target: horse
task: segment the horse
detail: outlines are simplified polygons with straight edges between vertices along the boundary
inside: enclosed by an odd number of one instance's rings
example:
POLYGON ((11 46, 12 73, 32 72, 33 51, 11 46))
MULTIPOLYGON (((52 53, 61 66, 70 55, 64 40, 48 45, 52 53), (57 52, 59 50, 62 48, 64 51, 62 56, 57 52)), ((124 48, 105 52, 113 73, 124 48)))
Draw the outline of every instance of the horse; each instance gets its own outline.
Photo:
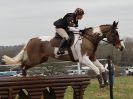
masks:
POLYGON ((105 37, 106 38, 108 43, 112 44, 113 46, 121 51, 125 48, 124 44, 122 40, 120 40, 119 34, 117 30, 117 28, 118 22, 115 22, 114 20, 113 24, 110 24, 100 25, 97 27, 93 27, 85 28, 82 36, 78 33, 74 33, 74 39, 73 43, 70 47, 71 51, 65 50, 65 53, 62 55, 57 55, 57 50, 58 52, 59 45, 57 42, 59 39, 52 36, 46 36, 36 37, 29 40, 29 41, 20 52, 18 55, 12 58, 8 56, 4 55, 2 58, 2 62, 3 61, 7 64, 14 64, 21 63, 22 68, 22 72, 23 76, 26 76, 26 70, 32 67, 47 61, 49 57, 52 57, 60 60, 71 61, 75 61, 90 67, 96 74, 100 85, 100 87, 105 87, 103 86, 107 85, 107 78, 105 73, 105 69, 103 65, 96 59, 96 51, 99 44, 102 39, 103 41, 105 37), (103 85, 102 81, 103 82, 105 83, 103 85))

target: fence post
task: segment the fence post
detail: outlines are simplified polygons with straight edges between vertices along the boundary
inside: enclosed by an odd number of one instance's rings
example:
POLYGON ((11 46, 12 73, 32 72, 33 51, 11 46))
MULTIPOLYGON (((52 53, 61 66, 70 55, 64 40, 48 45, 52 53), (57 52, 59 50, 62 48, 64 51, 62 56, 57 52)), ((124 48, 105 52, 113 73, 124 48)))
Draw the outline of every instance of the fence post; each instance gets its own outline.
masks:
POLYGON ((111 61, 111 56, 108 56, 108 61, 109 73, 109 85, 110 89, 109 87, 110 91, 110 99, 113 99, 113 79, 112 75, 113 77, 112 73, 111 64, 112 66, 111 61))

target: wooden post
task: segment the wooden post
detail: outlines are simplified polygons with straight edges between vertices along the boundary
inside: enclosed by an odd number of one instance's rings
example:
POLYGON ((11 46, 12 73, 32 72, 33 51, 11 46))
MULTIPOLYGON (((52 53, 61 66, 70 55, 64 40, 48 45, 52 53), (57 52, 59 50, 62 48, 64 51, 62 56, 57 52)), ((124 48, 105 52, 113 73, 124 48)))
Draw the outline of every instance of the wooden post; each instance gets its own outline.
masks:
POLYGON ((112 77, 113 79, 112 75, 113 77, 112 73, 111 64, 112 66, 111 60, 111 56, 108 56, 108 61, 109 73, 109 80, 110 92, 110 99, 113 99, 113 80, 112 77))

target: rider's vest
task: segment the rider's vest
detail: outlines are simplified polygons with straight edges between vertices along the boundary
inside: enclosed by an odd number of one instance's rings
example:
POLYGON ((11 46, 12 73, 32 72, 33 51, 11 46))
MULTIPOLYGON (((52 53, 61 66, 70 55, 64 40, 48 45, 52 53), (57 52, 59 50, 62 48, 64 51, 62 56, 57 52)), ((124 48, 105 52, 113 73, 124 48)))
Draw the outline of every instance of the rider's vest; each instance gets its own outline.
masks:
POLYGON ((67 31, 68 30, 68 26, 77 27, 78 27, 78 20, 76 20, 76 15, 73 13, 67 13, 63 18, 59 19, 58 20, 54 22, 54 24, 56 27, 57 28, 62 28, 67 31))

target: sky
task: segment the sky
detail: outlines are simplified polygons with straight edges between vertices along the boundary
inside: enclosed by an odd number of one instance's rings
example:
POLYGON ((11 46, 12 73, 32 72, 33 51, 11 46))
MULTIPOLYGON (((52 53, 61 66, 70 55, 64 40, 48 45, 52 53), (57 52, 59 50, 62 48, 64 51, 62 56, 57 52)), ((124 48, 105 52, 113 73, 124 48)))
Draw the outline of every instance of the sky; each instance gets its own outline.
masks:
POLYGON ((55 27, 53 26, 53 22, 58 19, 62 17, 67 13, 72 12, 78 7, 84 9, 85 13, 83 19, 79 21, 79 27, 80 29, 84 29, 86 27, 96 27, 103 24, 112 24, 114 20, 115 21, 119 21, 118 28, 120 29, 118 30, 121 38, 129 37, 133 37, 132 33, 133 25, 133 0, 0 0, 0 46, 25 44, 28 40, 34 37, 49 35, 51 35, 50 36, 55 34, 55 27))

